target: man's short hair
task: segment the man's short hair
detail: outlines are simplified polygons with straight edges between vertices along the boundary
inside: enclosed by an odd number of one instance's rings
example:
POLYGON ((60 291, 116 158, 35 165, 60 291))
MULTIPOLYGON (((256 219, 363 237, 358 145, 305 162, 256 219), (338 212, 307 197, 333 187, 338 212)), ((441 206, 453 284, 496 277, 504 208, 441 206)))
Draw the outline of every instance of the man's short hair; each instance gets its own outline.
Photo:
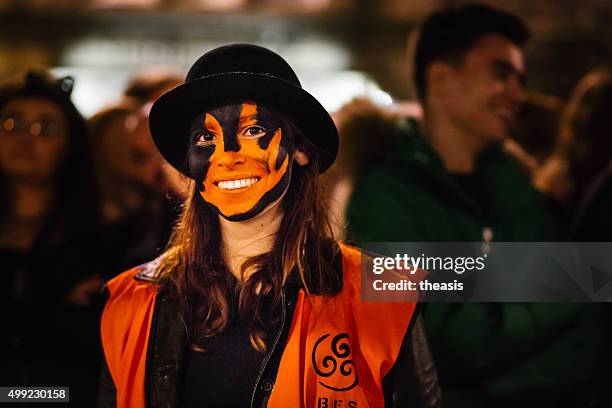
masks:
POLYGON ((504 11, 477 3, 473 3, 446 9, 431 14, 422 24, 416 45, 414 64, 414 79, 418 97, 421 101, 425 101, 426 93, 425 74, 428 65, 435 61, 442 61, 453 64, 460 64, 464 57, 481 37, 488 34, 499 34, 518 46, 522 47, 528 39, 530 34, 526 25, 517 17, 504 11))

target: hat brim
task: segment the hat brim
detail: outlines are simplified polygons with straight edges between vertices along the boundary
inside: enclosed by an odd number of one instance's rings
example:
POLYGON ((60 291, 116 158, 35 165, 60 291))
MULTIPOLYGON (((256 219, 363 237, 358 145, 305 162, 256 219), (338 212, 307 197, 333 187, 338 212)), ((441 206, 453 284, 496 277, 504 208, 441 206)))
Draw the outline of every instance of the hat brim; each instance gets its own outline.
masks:
POLYGON ((225 104, 252 101, 271 107, 286 115, 293 121, 316 148, 319 156, 319 172, 325 171, 334 161, 338 150, 338 135, 337 130, 328 112, 314 97, 300 87, 278 78, 263 74, 236 72, 207 76, 183 84, 163 95, 155 102, 151 110, 149 121, 151 134, 159 151, 170 164, 188 177, 193 178, 188 168, 187 161, 189 127, 192 121, 197 115, 225 104))

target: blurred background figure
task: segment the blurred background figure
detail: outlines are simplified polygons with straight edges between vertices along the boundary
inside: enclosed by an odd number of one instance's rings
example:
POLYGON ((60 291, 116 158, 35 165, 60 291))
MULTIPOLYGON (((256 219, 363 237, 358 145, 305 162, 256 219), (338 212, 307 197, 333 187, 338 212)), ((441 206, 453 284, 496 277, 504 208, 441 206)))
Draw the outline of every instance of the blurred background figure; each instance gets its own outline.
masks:
MULTIPOLYGON (((578 82, 564 111, 554 153, 544 163, 535 175, 533 183, 553 199, 558 207, 559 216, 572 221, 565 223, 568 240, 583 242, 612 242, 612 72, 605 68, 598 68, 588 73, 578 82)), ((608 346, 600 361, 592 386, 592 401, 596 401, 598 407, 612 407, 612 396, 608 388, 612 380, 612 352, 608 346)), ((612 338, 612 304, 606 303, 605 308, 607 313, 606 336, 608 344, 612 338)))
POLYGON ((93 133, 92 142, 98 178, 103 194, 103 219, 108 253, 114 266, 107 272, 107 276, 154 258, 165 245, 187 185, 172 167, 167 165, 153 144, 148 125, 148 117, 151 103, 162 94, 182 82, 178 75, 160 68, 140 72, 131 79, 121 100, 117 103, 101 110, 90 119, 93 133))
POLYGON ((167 91, 183 83, 184 75, 163 66, 155 66, 150 68, 139 71, 129 79, 124 91, 124 96, 133 99, 137 104, 144 105, 154 101, 167 91))
POLYGON ((554 152, 543 164, 534 177, 534 184, 553 199, 559 208, 560 215, 568 219, 574 218, 573 225, 567 225, 571 238, 580 241, 609 241, 612 237, 612 206, 610 184, 610 165, 612 156, 612 74, 608 69, 597 69, 584 76, 577 85, 564 111, 554 152))
POLYGON ((555 147, 561 114, 564 104, 563 100, 556 96, 534 91, 528 91, 526 94, 526 99, 517 116, 516 122, 511 131, 511 141, 515 142, 523 149, 528 167, 533 170, 540 166, 543 161, 550 156, 555 147))
POLYGON ((338 239, 346 239, 346 210, 356 181, 367 174, 372 168, 390 156, 386 150, 387 138, 396 133, 398 128, 406 117, 420 120, 422 116, 421 106, 416 103, 407 101, 389 106, 382 105, 369 98, 358 97, 343 106, 332 115, 339 132, 340 143, 338 155, 333 165, 322 177, 326 199, 329 204, 330 218, 334 235, 338 239), (377 139, 374 143, 372 139, 373 134, 377 139))
MULTIPOLYGON (((101 205, 104 223, 112 223, 122 218, 141 203, 137 193, 131 194, 134 189, 130 187, 138 177, 133 174, 137 171, 129 171, 135 160, 130 153, 130 141, 127 134, 126 119, 137 109, 137 105, 127 101, 106 107, 92 117, 89 121, 92 136, 91 144, 95 166, 96 176, 102 192, 101 205)), ((139 156, 135 152, 134 156, 139 156)))
MULTIPOLYGON (((527 99, 525 88, 526 67, 523 52, 530 31, 520 18, 495 7, 474 3, 443 8, 429 15, 421 25, 414 56, 414 81, 424 112, 420 121, 408 116, 401 117, 362 104, 340 125, 341 139, 360 151, 352 168, 364 173, 355 179, 346 214, 349 236, 361 242, 504 242, 555 241, 559 239, 558 226, 544 196, 532 187, 530 171, 538 165, 511 136, 520 109, 527 99), (363 117, 377 117, 376 127, 364 125, 363 117)), ((445 406, 455 408, 521 407, 554 408, 583 405, 589 398, 583 386, 591 377, 603 350, 603 310, 597 304, 559 303, 451 303, 431 302, 424 310, 425 325, 440 378, 445 406)))
POLYGON ((82 406, 91 406, 95 389, 99 358, 96 295, 101 289, 104 258, 99 252, 99 197, 90 164, 86 123, 69 99, 73 83, 71 78, 54 79, 47 72, 31 70, 0 86, 0 218, 1 310, 0 315, 6 329, 1 341, 0 383, 7 385, 71 385, 71 401, 82 406))

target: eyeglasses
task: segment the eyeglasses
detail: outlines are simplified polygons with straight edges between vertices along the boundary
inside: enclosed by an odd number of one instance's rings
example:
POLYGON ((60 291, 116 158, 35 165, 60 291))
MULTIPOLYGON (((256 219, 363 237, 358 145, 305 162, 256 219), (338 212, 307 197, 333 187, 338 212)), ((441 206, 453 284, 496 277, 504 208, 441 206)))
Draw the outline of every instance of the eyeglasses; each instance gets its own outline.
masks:
POLYGON ((0 134, 5 135, 13 135, 17 133, 22 133, 26 131, 32 136, 37 137, 39 136, 46 137, 57 135, 61 129, 61 125, 56 121, 48 119, 44 119, 32 121, 27 121, 20 117, 13 115, 0 117, 0 134))

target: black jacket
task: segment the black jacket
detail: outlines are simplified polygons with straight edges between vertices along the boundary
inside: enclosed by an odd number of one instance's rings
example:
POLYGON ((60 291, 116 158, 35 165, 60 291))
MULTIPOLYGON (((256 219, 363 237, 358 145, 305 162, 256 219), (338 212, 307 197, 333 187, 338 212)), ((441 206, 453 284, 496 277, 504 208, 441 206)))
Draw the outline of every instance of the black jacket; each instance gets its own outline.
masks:
MULTIPOLYGON (((156 298, 147 353, 145 391, 147 406, 151 408, 173 408, 178 406, 178 391, 184 365, 183 356, 188 343, 187 328, 178 313, 176 300, 168 285, 162 285, 156 298)), ((441 407, 441 392, 439 387, 435 368, 424 333, 422 321, 417 310, 408 329, 395 365, 382 381, 386 407, 421 407, 426 408, 441 407)), ((265 356, 251 396, 251 407, 266 407, 275 382, 277 372, 288 335, 300 286, 297 280, 290 279, 284 287, 282 317, 273 345, 265 356)), ((105 362, 102 369, 98 401, 98 408, 116 407, 116 390, 105 362)), ((145 268, 137 275, 138 279, 153 280, 149 269, 145 268)), ((334 259, 334 269, 341 271, 341 259, 334 259)))

